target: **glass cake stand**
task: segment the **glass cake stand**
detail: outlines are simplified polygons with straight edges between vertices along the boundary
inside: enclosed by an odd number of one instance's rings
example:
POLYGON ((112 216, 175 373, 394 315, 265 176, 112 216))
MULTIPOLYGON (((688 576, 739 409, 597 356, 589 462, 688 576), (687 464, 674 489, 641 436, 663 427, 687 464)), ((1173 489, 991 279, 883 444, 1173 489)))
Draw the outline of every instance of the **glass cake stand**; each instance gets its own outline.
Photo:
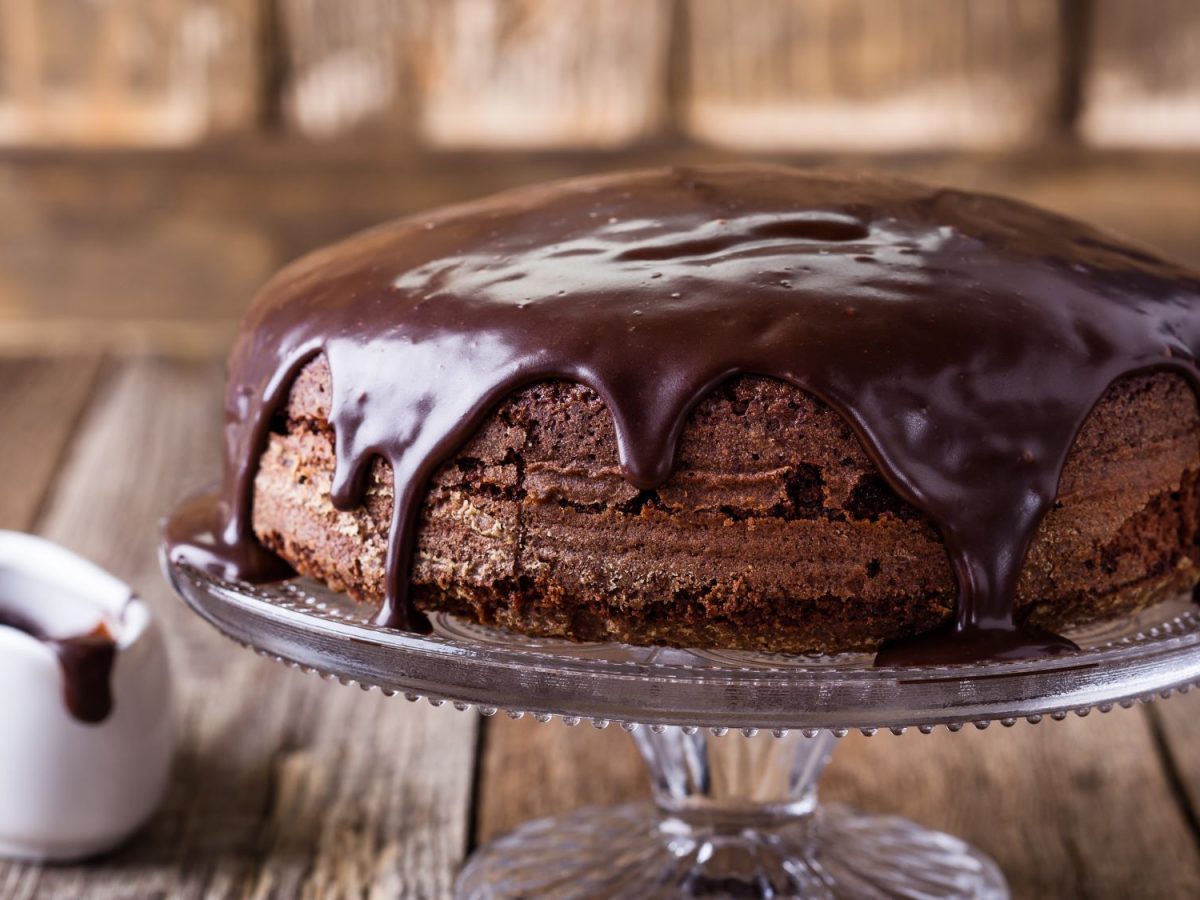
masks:
POLYGON ((967 844, 904 819, 817 803, 816 783, 839 738, 853 728, 862 732, 978 728, 1102 711, 1183 690, 1200 681, 1200 612, 1187 597, 1159 605, 1132 620, 1072 633, 1081 652, 1052 659, 936 667, 875 668, 869 655, 808 656, 587 644, 529 638, 435 614, 433 636, 420 636, 369 625, 364 607, 303 578, 264 587, 222 581, 186 565, 164 565, 173 587, 192 608, 227 636, 271 658, 348 683, 492 715, 559 717, 567 724, 618 725, 631 733, 652 773, 654 803, 585 810, 533 822, 481 849, 469 860, 457 883, 458 897, 1008 897, 1005 880, 994 862, 967 844))

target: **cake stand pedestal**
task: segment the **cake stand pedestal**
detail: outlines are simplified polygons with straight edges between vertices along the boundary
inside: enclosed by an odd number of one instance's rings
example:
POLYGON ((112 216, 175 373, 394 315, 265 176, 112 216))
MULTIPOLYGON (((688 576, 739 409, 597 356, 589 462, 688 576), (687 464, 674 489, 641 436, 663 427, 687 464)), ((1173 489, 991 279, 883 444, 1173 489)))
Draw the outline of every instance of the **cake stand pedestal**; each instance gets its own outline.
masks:
POLYGON ((816 783, 839 738, 852 729, 863 731, 978 727, 1102 710, 1180 691, 1200 681, 1200 617, 1188 598, 1165 603, 1122 623, 1071 633, 1081 651, 1052 659, 969 665, 875 668, 869 655, 803 656, 653 648, 534 639, 434 615, 435 634, 421 636, 379 628, 349 599, 303 579, 262 587, 222 581, 185 565, 164 566, 176 591, 198 613, 234 640, 287 664, 368 688, 495 713, 626 728, 651 769, 654 803, 582 811, 533 822, 481 849, 469 860, 456 885, 459 897, 1007 897, 1005 880, 993 861, 960 840, 897 817, 872 815, 817 803, 816 783))
POLYGON ((782 735, 728 736, 671 726, 632 732, 653 776, 654 804, 582 809, 567 815, 534 821, 479 850, 458 879, 458 895, 467 898, 512 897, 847 897, 1008 897, 1004 879, 995 863, 960 840, 899 817, 868 815, 840 805, 819 805, 815 783, 832 755, 837 738, 826 730, 808 738, 796 730, 782 735))

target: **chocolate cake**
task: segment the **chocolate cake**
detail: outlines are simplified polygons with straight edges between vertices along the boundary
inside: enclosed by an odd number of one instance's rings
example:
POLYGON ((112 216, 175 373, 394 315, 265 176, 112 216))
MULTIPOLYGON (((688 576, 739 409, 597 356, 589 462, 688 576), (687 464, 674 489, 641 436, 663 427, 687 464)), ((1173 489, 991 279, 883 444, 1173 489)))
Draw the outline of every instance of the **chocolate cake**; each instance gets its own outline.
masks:
POLYGON ((820 175, 779 167, 744 166, 620 174, 531 188, 389 224, 298 261, 271 280, 250 309, 229 365, 226 478, 220 493, 195 500, 168 525, 175 556, 234 579, 270 579, 297 570, 378 607, 381 625, 424 629, 426 611, 442 610, 529 634, 678 645, 823 652, 885 648, 881 662, 954 661, 1070 652, 1069 627, 1127 613, 1189 588, 1200 578, 1200 421, 1194 392, 1200 333, 1200 277, 1087 226, 1016 202, 889 179, 820 175))

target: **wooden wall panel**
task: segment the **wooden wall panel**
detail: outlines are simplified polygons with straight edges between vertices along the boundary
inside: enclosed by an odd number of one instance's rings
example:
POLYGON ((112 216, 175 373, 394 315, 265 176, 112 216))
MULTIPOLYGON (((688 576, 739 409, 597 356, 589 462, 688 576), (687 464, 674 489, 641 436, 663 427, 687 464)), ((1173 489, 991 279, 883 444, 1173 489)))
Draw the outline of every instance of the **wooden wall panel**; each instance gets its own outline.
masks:
POLYGON ((5 0, 0 10, 0 144, 119 146, 188 144, 212 135, 254 128, 258 116, 260 87, 260 5, 258 0, 103 0, 5 0))
POLYGON ((1094 144, 1112 146, 1155 147, 1200 147, 1200 4, 1192 0, 1096 0, 1091 19, 1090 62, 1084 90, 1085 105, 1080 125, 1083 137, 1094 144))
POLYGON ((410 0, 276 0, 286 78, 283 93, 283 108, 288 126, 300 133, 319 140, 365 127, 375 133, 406 134, 412 131, 412 99, 404 52, 412 9, 410 0))
POLYGON ((721 145, 755 150, 810 149, 899 150, 942 146, 997 147, 1035 140, 1053 130, 1060 103, 1060 7, 1049 0, 890 0, 760 0, 752 5, 729 0, 685 0, 689 40, 684 67, 683 124, 692 136, 721 145))
POLYGON ((286 131, 318 140, 346 136, 397 145, 490 149, 622 147, 662 133, 669 118, 691 137, 740 150, 899 151, 936 148, 1000 148, 1037 144, 1066 134, 1078 108, 1081 136, 1097 146, 1200 147, 1200 4, 1192 0, 766 0, 200 0, 4 0, 0 5, 0 146, 174 146, 277 126, 280 112, 286 131))
POLYGON ((349 5, 336 0, 280 0, 289 74, 284 104, 289 123, 301 133, 320 138, 348 132, 416 134, 430 146, 503 148, 623 146, 653 132, 661 118, 665 100, 671 0, 367 0, 349 5))
POLYGON ((620 146, 652 132, 663 108, 670 4, 661 0, 522 0, 500 3, 472 0, 423 0, 428 21, 422 40, 417 46, 418 79, 422 90, 421 127, 427 139, 434 145, 541 146, 563 145, 620 146))

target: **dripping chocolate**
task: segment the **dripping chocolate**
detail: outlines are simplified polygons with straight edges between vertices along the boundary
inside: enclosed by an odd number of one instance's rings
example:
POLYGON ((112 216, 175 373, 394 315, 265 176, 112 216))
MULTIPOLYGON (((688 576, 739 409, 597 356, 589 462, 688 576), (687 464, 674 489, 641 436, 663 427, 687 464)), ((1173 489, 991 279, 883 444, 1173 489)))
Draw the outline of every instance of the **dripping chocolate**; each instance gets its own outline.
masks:
POLYGON ((1066 456, 1085 417, 1114 380, 1134 373, 1167 369, 1196 383, 1195 353, 1200 343, 1200 287, 1194 275, 1071 220, 1012 201, 887 179, 810 174, 780 167, 740 166, 619 174, 531 188, 391 223, 309 256, 280 272, 255 299, 231 356, 226 404, 225 480, 217 494, 194 501, 167 526, 173 554, 228 577, 259 581, 287 575, 287 565, 256 543, 249 518, 254 475, 270 423, 297 370, 320 353, 331 371, 337 461, 331 499, 342 510, 360 503, 365 469, 378 456, 392 466, 395 490, 381 625, 416 630, 426 625, 408 593, 418 511, 428 479, 506 395, 536 381, 562 378, 594 389, 612 414, 623 474, 637 488, 653 488, 669 477, 683 420, 700 398, 736 374, 766 375, 813 394, 845 418, 892 489, 937 523, 959 588, 952 628, 883 649, 881 662, 956 661, 1063 652, 1070 642, 1024 628, 1013 616, 1016 583, 1033 535, 1054 498, 1066 456))

